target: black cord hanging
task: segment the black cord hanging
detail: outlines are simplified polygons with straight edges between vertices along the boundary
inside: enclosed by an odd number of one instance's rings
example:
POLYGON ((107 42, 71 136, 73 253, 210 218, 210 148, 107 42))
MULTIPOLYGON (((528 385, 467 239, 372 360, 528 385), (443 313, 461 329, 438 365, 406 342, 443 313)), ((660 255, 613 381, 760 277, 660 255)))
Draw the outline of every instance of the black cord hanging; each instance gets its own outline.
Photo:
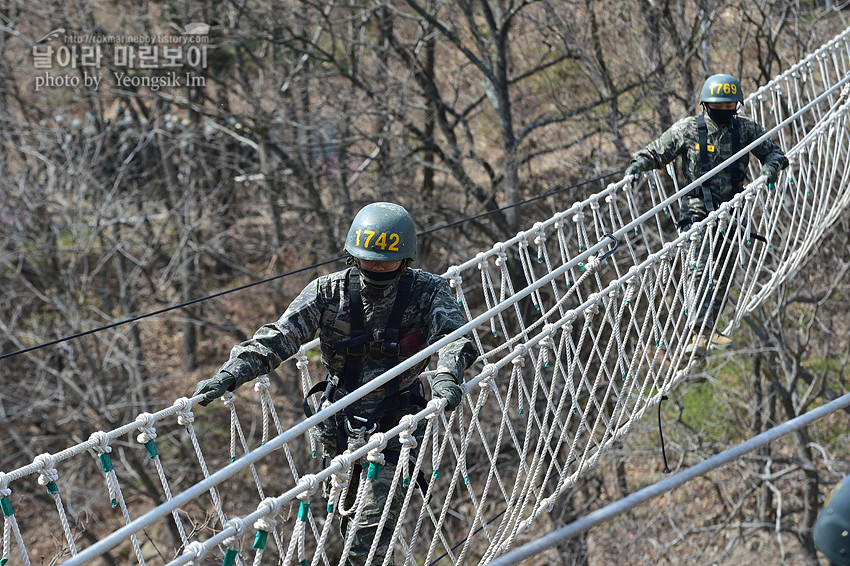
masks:
POLYGON ((659 433, 661 444, 661 449, 663 458, 664 466, 662 472, 666 474, 671 473, 671 471, 668 465, 662 428, 661 411, 661 407, 663 402, 669 398, 665 395, 661 395, 661 400, 658 405, 658 423, 659 433))

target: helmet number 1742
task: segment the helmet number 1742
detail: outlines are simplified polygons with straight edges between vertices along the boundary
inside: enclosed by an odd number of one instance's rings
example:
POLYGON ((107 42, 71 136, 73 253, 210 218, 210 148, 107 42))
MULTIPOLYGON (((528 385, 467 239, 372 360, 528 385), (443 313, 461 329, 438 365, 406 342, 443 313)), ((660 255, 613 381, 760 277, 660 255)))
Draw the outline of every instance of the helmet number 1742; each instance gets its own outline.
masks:
POLYGON ((359 229, 355 230, 356 238, 355 246, 361 247, 361 236, 365 237, 362 247, 368 249, 370 244, 374 247, 379 247, 384 250, 395 251, 399 251, 398 245, 400 241, 400 236, 396 233, 391 233, 381 232, 376 239, 372 242, 373 237, 378 233, 373 230, 366 230, 359 229), (389 245, 387 241, 389 237, 389 245))

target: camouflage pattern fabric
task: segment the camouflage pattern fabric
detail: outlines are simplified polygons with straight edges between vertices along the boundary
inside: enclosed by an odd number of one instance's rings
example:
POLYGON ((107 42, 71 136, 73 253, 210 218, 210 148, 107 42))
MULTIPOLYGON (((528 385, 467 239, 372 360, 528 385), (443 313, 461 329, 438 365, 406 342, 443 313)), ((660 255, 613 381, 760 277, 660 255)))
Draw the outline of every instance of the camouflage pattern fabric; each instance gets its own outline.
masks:
MULTIPOLYGON (((334 344, 349 338, 351 329, 347 287, 348 269, 315 279, 293 301, 278 321, 262 326, 252 338, 234 347, 228 360, 220 369, 235 377, 237 387, 269 372, 298 351, 299 347, 320 334, 322 363, 331 376, 341 375, 347 353, 333 349, 334 344)), ((418 269, 408 269, 413 277, 410 301, 401 321, 398 362, 403 361, 466 323, 446 281, 438 276, 418 269)), ((397 291, 397 282, 383 289, 361 283, 365 327, 375 340, 363 357, 361 384, 367 383, 387 370, 379 347, 397 291)), ((477 356, 474 345, 468 337, 462 337, 439 350, 437 368, 459 378, 477 356)), ((356 414, 368 415, 384 397, 384 388, 379 388, 356 403, 356 414)), ((409 388, 429 363, 425 360, 401 374, 400 389, 409 388)))
POLYGON ((686 305, 690 320, 694 321, 694 326, 697 330, 704 324, 707 329, 711 329, 723 306, 724 294, 730 283, 731 277, 736 264, 735 256, 737 251, 731 244, 732 235, 728 230, 734 230, 737 225, 733 223, 727 230, 725 235, 719 238, 712 253, 710 246, 710 240, 702 231, 698 239, 690 241, 690 245, 694 247, 693 252, 696 259, 694 269, 689 275, 686 286, 686 305), (712 285, 702 285, 702 279, 707 276, 711 277, 712 285))
MULTIPOLYGON (((262 326, 251 339, 233 347, 229 360, 220 369, 235 377, 237 387, 269 372, 297 352, 301 345, 320 335, 322 362, 333 380, 342 373, 347 352, 335 350, 334 345, 350 338, 351 320, 348 291, 349 269, 315 279, 296 297, 277 322, 262 326)), ((413 277, 410 298, 399 328, 399 363, 467 323, 447 283, 439 276, 418 269, 407 269, 413 277)), ((361 282, 360 292, 363 304, 365 331, 371 333, 373 342, 368 344, 363 357, 359 387, 388 370, 380 346, 396 298, 398 280, 387 287, 378 287, 361 282)), ((367 487, 366 503, 348 563, 359 566, 367 557, 389 490, 396 464, 387 463, 382 467, 378 478, 367 487)), ((478 357, 474 344, 466 335, 439 349, 436 369, 454 376, 459 383, 464 371, 478 357)), ((337 454, 337 425, 330 419, 310 432, 321 442, 321 455, 331 457, 337 454)), ((381 536, 381 560, 389 550, 389 542, 403 498, 403 490, 398 489, 392 501, 391 518, 381 536)), ((386 395, 382 386, 353 405, 355 415, 368 417, 386 395)), ((427 359, 400 375, 400 390, 420 385, 418 376, 428 365, 427 359)), ((398 438, 392 438, 388 443, 385 453, 399 450, 398 438)), ((414 406, 397 413, 396 417, 417 412, 422 408, 414 406)), ((424 433, 425 422, 420 422, 415 435, 420 441, 424 433)), ((352 267, 354 281, 360 274, 352 267)), ((323 408, 332 401, 324 400, 323 408)), ((345 394, 339 391, 337 398, 345 394)))
MULTIPOLYGON (((352 483, 346 495, 345 508, 350 508, 354 503, 357 490, 361 482, 366 482, 362 512, 357 524, 346 566, 365 566, 385 505, 389 499, 392 490, 392 498, 386 522, 379 536, 379 542, 371 566, 382 564, 387 553, 392 553, 391 542, 392 534, 399 519, 399 515, 407 488, 402 486, 400 481, 393 491, 392 484, 397 464, 389 462, 382 465, 376 479, 368 479, 360 466, 369 466, 365 459, 353 468, 352 483)), ((351 527, 348 518, 341 520, 340 531, 344 538, 347 534, 347 529, 351 527)), ((395 559, 391 557, 388 564, 393 565, 395 559)))
MULTIPOLYGON (((642 171, 662 168, 673 161, 677 156, 681 156, 684 184, 689 184, 703 174, 698 145, 699 139, 696 115, 678 121, 653 142, 633 156, 631 163, 639 165, 642 171)), ((707 137, 708 143, 714 150, 708 152, 710 166, 714 167, 732 156, 732 129, 728 126, 720 127, 706 114, 707 137)), ((778 144, 771 139, 767 139, 751 151, 763 166, 778 171, 787 167, 788 161, 778 144)), ((733 186, 731 165, 716 175, 709 181, 718 204, 729 201, 741 187, 733 186)), ((687 219, 692 216, 701 219, 706 217, 708 212, 701 196, 687 196, 682 199, 681 220, 687 219)), ((741 117, 734 117, 739 125, 741 149, 765 133, 762 127, 751 120, 741 117)), ((745 172, 750 159, 748 154, 739 160, 745 172)))

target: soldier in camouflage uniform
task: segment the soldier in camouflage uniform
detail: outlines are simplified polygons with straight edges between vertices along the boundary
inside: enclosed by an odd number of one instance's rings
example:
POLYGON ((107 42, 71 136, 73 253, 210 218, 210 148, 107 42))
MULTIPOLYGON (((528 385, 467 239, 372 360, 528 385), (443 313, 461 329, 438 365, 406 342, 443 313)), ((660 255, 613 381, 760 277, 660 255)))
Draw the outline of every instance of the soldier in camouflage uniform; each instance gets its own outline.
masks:
MULTIPOLYGON (((733 76, 720 74, 709 77, 701 89, 700 102, 705 110, 703 115, 684 118, 676 123, 644 149, 635 154, 625 172, 627 176, 637 176, 643 172, 664 167, 680 155, 684 180, 688 184, 721 163, 764 134, 765 130, 753 121, 735 115, 743 99, 743 93, 739 81, 733 76)), ((711 333, 722 307, 723 292, 729 285, 732 262, 721 256, 710 258, 709 244, 702 245, 707 233, 703 230, 692 244, 696 246, 699 254, 695 271, 689 280, 687 307, 693 315, 694 328, 698 330, 684 352, 705 356, 712 351, 731 348, 733 344, 729 338, 719 333, 711 333), (721 274, 714 273, 712 285, 703 285, 701 280, 713 261, 715 266, 729 265, 721 274)), ((679 229, 684 232, 743 189, 746 182, 750 155, 746 154, 738 160, 682 198, 679 229)), ((788 166, 788 161, 778 144, 768 138, 751 151, 761 163, 761 175, 772 185, 777 181, 779 171, 788 166)), ((715 246, 728 252, 731 246, 715 246)))
MULTIPOLYGON (((315 279, 296 298, 278 320, 259 329, 252 339, 233 347, 229 359, 212 379, 199 382, 195 395, 204 394, 203 405, 272 370, 319 333, 322 362, 330 375, 309 394, 322 391, 321 409, 466 324, 446 281, 437 275, 408 267, 416 258, 416 233, 412 217, 399 204, 375 203, 363 208, 353 220, 345 243, 350 268, 315 279)), ((323 463, 343 451, 365 433, 390 430, 405 415, 421 411, 426 403, 419 376, 429 363, 426 359, 353 404, 342 413, 310 431, 322 447, 323 463)), ((398 461, 400 444, 394 437, 383 452, 386 460, 365 496, 365 505, 349 558, 349 564, 359 566, 365 564, 387 498, 398 461)), ((431 383, 432 396, 447 399, 447 410, 454 410, 462 400, 461 378, 476 357, 476 349, 468 337, 462 337, 439 349, 437 372, 431 383)), ((388 522, 382 531, 375 561, 379 565, 390 548, 390 540, 403 498, 403 490, 397 485, 388 522)), ((354 466, 349 495, 356 493, 360 466, 354 466)), ((420 440, 426 423, 421 422, 416 434, 420 440)))

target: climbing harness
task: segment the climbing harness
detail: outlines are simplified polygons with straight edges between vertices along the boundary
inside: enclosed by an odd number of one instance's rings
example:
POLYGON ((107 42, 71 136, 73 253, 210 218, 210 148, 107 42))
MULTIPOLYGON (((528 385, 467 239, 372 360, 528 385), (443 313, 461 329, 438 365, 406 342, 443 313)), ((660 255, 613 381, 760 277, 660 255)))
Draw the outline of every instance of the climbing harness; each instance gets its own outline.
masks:
MULTIPOLYGON (((700 165, 700 177, 712 170, 713 166, 709 156, 711 146, 708 143, 708 135, 705 114, 700 114, 697 118, 697 127, 699 143, 700 165)), ((746 154, 729 166, 733 194, 739 193, 743 188, 746 178, 744 168, 749 159, 749 154, 746 154)), ((689 193, 688 196, 702 198, 709 213, 717 209, 720 203, 716 201, 715 193, 711 184, 714 179, 709 179, 689 193)), ((741 150, 740 127, 738 120, 733 117, 730 125, 731 131, 731 148, 732 156, 741 150)))
MULTIPOLYGON (((321 392, 320 408, 325 401, 334 402, 361 386, 363 360, 366 355, 373 352, 379 352, 385 368, 389 369, 398 364, 401 351, 399 341, 402 318, 410 302, 413 279, 412 273, 406 273, 399 279, 395 300, 381 339, 377 339, 373 328, 365 328, 365 318, 360 290, 360 281, 355 268, 350 268, 346 275, 348 301, 350 312, 350 339, 335 342, 332 347, 336 352, 344 351, 346 356, 341 376, 331 376, 313 386, 304 398, 303 407, 306 416, 310 417, 313 413, 308 402, 311 396, 321 392)), ((412 407, 424 407, 427 403, 421 381, 417 379, 410 387, 400 390, 401 377, 390 381, 385 387, 385 397, 368 416, 356 415, 356 403, 336 415, 331 425, 336 431, 336 454, 342 453, 348 447, 348 439, 388 430, 397 424, 402 413, 412 407)), ((330 459, 323 457, 323 468, 330 459)))

